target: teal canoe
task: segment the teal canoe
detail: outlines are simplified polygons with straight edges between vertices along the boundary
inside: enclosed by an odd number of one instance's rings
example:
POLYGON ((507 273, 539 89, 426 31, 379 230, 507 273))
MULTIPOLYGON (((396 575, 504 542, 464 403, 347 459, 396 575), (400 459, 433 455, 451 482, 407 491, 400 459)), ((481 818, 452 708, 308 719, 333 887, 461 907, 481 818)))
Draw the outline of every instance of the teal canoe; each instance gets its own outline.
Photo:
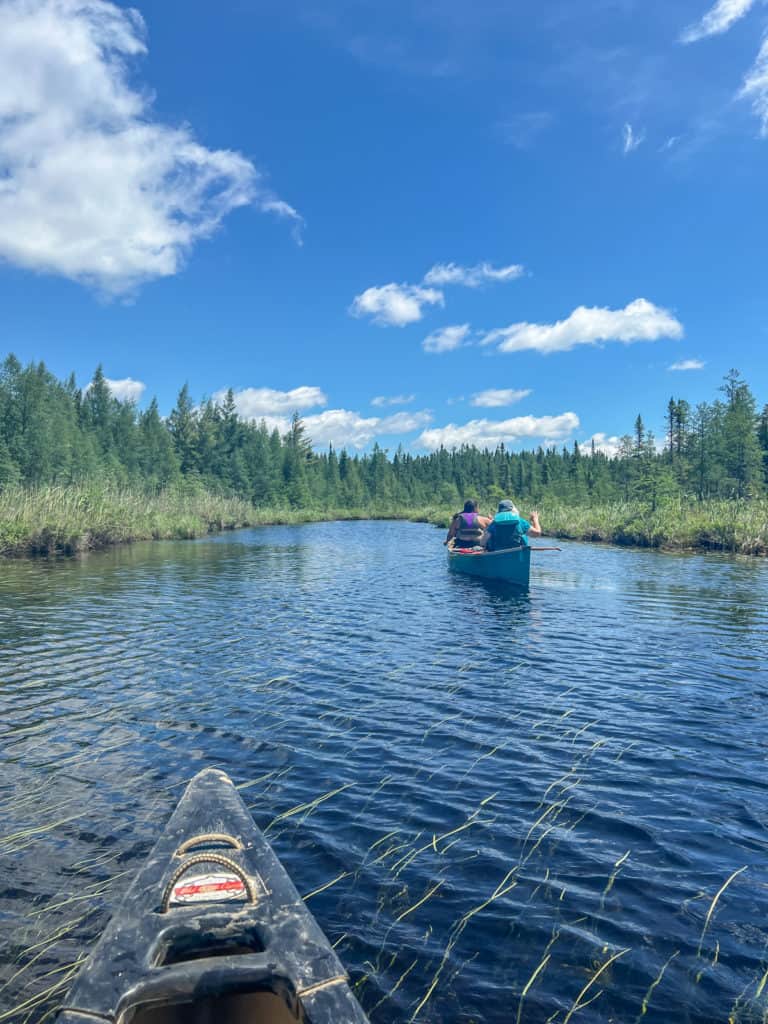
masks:
POLYGON ((522 546, 490 552, 479 550, 454 549, 448 546, 448 566, 451 571, 488 579, 505 581, 524 588, 529 587, 531 549, 527 546, 522 546))

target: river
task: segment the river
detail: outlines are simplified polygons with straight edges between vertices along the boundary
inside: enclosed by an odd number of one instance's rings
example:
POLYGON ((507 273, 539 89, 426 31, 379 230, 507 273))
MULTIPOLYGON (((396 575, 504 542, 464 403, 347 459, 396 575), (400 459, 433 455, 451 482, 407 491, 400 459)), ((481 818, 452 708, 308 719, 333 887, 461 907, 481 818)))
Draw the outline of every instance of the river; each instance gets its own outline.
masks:
POLYGON ((140 544, 74 560, 2 563, 0 573, 0 1020, 39 1022, 60 1001, 80 957, 99 933, 193 773, 213 763, 229 773, 350 972, 355 990, 374 1023, 524 1024, 765 1022, 768 1008, 768 563, 757 559, 663 553, 579 544, 535 556, 528 594, 447 573, 441 533, 423 524, 365 522, 262 528, 195 541, 140 544))

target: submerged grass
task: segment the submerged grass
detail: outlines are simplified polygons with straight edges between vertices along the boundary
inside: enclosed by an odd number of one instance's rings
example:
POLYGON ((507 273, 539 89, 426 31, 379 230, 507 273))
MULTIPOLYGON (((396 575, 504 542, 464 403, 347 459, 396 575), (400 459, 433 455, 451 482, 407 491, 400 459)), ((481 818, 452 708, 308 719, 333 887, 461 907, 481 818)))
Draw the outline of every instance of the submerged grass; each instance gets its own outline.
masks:
MULTIPOLYGON (((713 975, 720 949, 715 909, 746 868, 734 870, 705 906, 684 918, 689 925, 673 949, 664 934, 639 937, 636 949, 618 943, 618 936, 635 934, 626 919, 630 912, 620 870, 631 854, 606 856, 591 878, 583 878, 580 894, 572 895, 557 873, 570 867, 557 855, 559 845, 598 840, 592 826, 579 833, 584 808, 592 807, 591 785, 602 785, 601 768, 613 760, 579 731, 576 749, 572 751, 573 708, 562 709, 567 689, 548 707, 509 717, 517 733, 568 752, 573 759, 566 771, 528 797, 528 815, 517 826, 514 842, 494 831, 496 792, 471 805, 462 797, 465 775, 457 778, 453 824, 438 835, 415 809, 380 807, 381 836, 352 853, 344 869, 303 896, 306 901, 333 891, 324 906, 330 937, 344 961, 350 933, 334 934, 349 924, 355 951, 359 909, 355 886, 379 886, 376 916, 364 922, 374 944, 364 963, 357 963, 355 987, 373 1021, 404 1020, 417 1024, 450 1019, 445 1007, 455 1005, 454 985, 504 921, 516 955, 500 961, 496 984, 509 994, 508 1020, 520 1024, 547 1019, 548 1024, 570 1024, 594 1018, 582 1013, 596 1002, 615 1004, 624 989, 626 1020, 640 1020, 672 1000, 675 1020, 694 986, 735 984, 728 974, 718 983, 713 975), (493 869, 476 892, 466 892, 464 865, 483 851, 493 851, 493 869), (542 951, 530 950, 530 934, 515 927, 533 919, 547 940, 542 951), (704 937, 716 946, 712 963, 702 959, 704 937), (413 870, 416 857, 428 862, 413 870)), ((57 1012, 83 958, 75 940, 94 910, 103 922, 126 880, 120 851, 109 851, 115 871, 103 866, 103 855, 72 863, 64 878, 64 892, 50 895, 42 908, 31 905, 25 916, 30 927, 0 990, 16 1003, 0 1012, 0 1021, 41 1024, 57 1012), (83 890, 91 908, 83 915, 83 890), (50 924, 40 910, 52 911, 50 924)), ((343 802, 356 787, 350 782, 280 810, 280 795, 271 792, 272 785, 289 767, 240 781, 238 788, 278 811, 269 829, 277 852, 306 843, 310 835, 302 830, 309 814, 348 814, 361 806, 343 802), (289 829, 280 843, 273 826, 289 829)), ((744 974, 732 940, 725 949, 725 963, 742 972, 743 987, 728 1016, 711 1014, 712 1024, 766 1024, 768 1008, 763 997, 768 974, 763 963, 758 974, 744 974)), ((30 840, 42 846, 65 839, 65 820, 48 808, 44 820, 5 836, 0 843, 19 851, 30 840)), ((442 752, 426 748, 414 764, 416 777, 427 773, 442 752)), ((336 706, 335 732, 349 732, 348 708, 336 706)), ((373 801, 393 776, 367 782, 373 801)), ((115 822, 88 825, 96 834, 109 833, 115 822)), ((352 720, 368 717, 375 704, 363 704, 352 720)), ((503 758, 504 743, 497 743, 488 758, 503 758)), ((733 924, 719 926, 725 942, 733 924)), ((480 769, 480 759, 473 759, 469 775, 480 769)), ((465 713, 461 723, 468 728, 474 719, 465 713)), ((90 750, 77 754, 82 761, 93 756, 90 750)), ((154 803, 142 820, 153 820, 154 803)), ((19 800, 5 810, 15 815, 19 800)), ((607 1007, 605 1019, 617 1019, 607 1007)), ((393 781, 407 782, 405 772, 393 781)), ((606 746, 619 741, 606 736, 606 746)))

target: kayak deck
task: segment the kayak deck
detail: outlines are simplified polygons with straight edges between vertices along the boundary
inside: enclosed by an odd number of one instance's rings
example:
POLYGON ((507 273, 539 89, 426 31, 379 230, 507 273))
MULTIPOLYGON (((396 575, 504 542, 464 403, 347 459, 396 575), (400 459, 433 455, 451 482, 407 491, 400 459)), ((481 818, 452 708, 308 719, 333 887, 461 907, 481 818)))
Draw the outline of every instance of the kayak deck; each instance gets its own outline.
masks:
POLYGON ((344 968, 226 774, 209 768, 192 779, 171 819, 76 980, 57 1019, 60 1024, 93 1024, 94 1019, 122 1024, 260 1024, 367 1024, 367 1019, 349 987, 344 968))

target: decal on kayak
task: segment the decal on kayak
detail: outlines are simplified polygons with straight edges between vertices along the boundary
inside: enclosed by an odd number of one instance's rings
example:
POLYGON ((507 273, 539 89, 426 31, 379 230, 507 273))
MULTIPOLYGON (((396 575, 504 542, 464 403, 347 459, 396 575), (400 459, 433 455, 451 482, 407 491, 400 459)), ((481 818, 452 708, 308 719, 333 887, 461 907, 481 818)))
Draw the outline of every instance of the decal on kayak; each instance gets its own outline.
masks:
POLYGON ((192 904, 202 902, 221 902, 246 899, 248 894, 243 880, 233 873, 218 872, 192 875, 191 873, 184 876, 175 884, 171 892, 170 905, 192 904))

